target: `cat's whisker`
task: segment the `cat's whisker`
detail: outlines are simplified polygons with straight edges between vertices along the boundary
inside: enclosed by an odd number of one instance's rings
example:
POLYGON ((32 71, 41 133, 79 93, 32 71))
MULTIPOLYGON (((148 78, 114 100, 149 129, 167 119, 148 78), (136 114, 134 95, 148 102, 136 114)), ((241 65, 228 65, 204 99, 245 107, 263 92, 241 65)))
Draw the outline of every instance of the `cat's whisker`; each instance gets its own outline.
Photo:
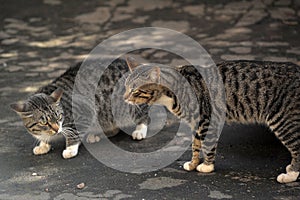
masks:
POLYGON ((142 111, 140 107, 141 106, 135 105, 134 106, 140 114, 141 112, 142 114, 142 111))
POLYGON ((32 145, 37 146, 39 144, 40 140, 36 138, 35 137, 34 144, 32 145))

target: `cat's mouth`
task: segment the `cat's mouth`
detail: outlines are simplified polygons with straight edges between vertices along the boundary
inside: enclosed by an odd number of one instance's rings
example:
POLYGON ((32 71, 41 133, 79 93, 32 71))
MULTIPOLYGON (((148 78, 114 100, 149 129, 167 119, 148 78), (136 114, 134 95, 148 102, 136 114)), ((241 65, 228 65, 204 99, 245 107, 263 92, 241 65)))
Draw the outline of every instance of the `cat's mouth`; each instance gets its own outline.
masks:
POLYGON ((126 93, 123 97, 125 102, 131 105, 137 105, 138 103, 134 100, 136 99, 131 98, 131 96, 127 94, 126 96, 126 93))
POLYGON ((129 104, 134 105, 134 102, 131 101, 127 99, 125 99, 125 102, 129 104))

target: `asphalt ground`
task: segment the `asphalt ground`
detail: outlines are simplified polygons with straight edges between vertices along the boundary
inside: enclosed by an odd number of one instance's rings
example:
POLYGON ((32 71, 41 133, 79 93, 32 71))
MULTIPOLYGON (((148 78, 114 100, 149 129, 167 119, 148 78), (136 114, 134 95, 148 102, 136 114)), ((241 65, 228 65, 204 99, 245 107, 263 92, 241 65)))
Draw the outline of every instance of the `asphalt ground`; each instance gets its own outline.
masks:
MULTIPOLYGON (((35 91, 61 74, 71 65, 83 60, 96 45, 116 34, 130 29, 153 26, 173 29, 191 37, 204 47, 215 62, 240 59, 282 61, 287 61, 300 64, 300 42, 299 38, 300 28, 300 2, 296 0, 228 1, 144 1, 130 0, 104 1, 18 0, 0 0, 0 93, 1 97, 0 114, 0 199, 156 199, 300 199, 300 181, 283 185, 276 182, 276 176, 284 171, 286 166, 290 161, 290 155, 286 150, 267 128, 255 125, 247 126, 226 126, 221 135, 216 162, 216 171, 210 174, 202 174, 195 172, 187 172, 182 169, 182 164, 191 158, 191 148, 171 164, 156 171, 138 174, 128 173, 113 169, 105 165, 92 156, 85 146, 81 146, 78 157, 64 161, 61 154, 64 148, 64 140, 59 140, 54 143, 51 152, 42 156, 33 156, 32 149, 37 142, 24 130, 20 118, 7 106, 12 102, 24 99, 35 91), (81 190, 76 187, 81 183, 86 184, 81 190)), ((139 142, 133 141, 130 136, 121 133, 110 139, 114 144, 128 151, 150 151, 172 139, 175 126, 171 126, 155 136, 139 142)), ((161 51, 151 49, 135 52, 143 59, 164 64, 173 65, 180 63, 180 59, 161 51)))

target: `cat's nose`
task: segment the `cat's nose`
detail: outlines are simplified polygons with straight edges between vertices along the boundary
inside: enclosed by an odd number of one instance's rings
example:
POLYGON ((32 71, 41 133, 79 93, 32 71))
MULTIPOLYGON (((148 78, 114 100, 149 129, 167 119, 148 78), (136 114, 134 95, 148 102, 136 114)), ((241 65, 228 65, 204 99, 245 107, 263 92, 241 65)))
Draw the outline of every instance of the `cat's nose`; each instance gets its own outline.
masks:
POLYGON ((56 123, 51 123, 49 124, 52 129, 56 132, 58 132, 59 128, 59 125, 56 123))
POLYGON ((127 100, 129 97, 129 93, 125 93, 123 96, 124 100, 127 100))

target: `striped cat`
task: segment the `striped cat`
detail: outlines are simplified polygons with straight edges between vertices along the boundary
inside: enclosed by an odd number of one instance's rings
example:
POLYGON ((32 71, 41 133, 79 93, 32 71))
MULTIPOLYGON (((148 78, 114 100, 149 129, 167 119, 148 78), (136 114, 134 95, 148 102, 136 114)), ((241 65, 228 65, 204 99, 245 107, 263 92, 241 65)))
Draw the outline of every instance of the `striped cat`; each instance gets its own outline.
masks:
MULTIPOLYGON (((48 143, 57 135, 62 134, 66 140, 66 149, 62 152, 63 159, 71 158, 77 155, 79 146, 81 142, 82 137, 86 133, 79 133, 77 123, 75 127, 76 120, 81 119, 79 126, 84 129, 89 127, 94 119, 87 119, 81 120, 82 116, 86 115, 86 112, 93 112, 94 108, 89 109, 86 102, 72 104, 72 94, 76 76, 82 63, 80 63, 70 68, 63 74, 51 83, 39 89, 37 93, 31 96, 25 101, 21 103, 15 103, 11 104, 11 108, 19 114, 27 131, 40 142, 38 146, 34 147, 33 151, 34 155, 47 154, 52 146, 48 143), (72 109, 77 110, 74 114, 72 109)), ((109 65, 99 80, 96 73, 93 78, 89 73, 81 77, 84 81, 94 78, 98 78, 99 82, 95 95, 95 109, 98 122, 104 132, 108 136, 112 136, 118 133, 119 129, 114 119, 112 111, 112 106, 111 98, 114 88, 121 77, 129 70, 125 60, 121 59, 117 59, 109 65)), ((142 108, 135 107, 131 107, 131 114, 133 119, 137 125, 136 129, 132 135, 133 139, 141 140, 146 137, 148 117, 147 113, 147 109, 144 105, 142 108)), ((100 140, 99 136, 91 134, 87 138, 88 142, 96 142, 100 140)), ((119 112, 123 112, 125 106, 128 105, 119 101, 116 108, 119 112)), ((87 84, 86 88, 82 88, 83 93, 91 88, 87 84)))
MULTIPOLYGON (((277 181, 281 183, 286 183, 296 181, 300 170, 300 67, 291 63, 265 62, 253 61, 226 61, 216 65, 219 71, 223 80, 226 99, 226 122, 235 122, 248 124, 253 123, 265 124, 271 129, 286 148, 290 151, 292 158, 291 164, 286 167, 286 173, 281 174, 277 177, 277 181)), ((192 157, 191 161, 184 164, 184 169, 190 171, 195 169, 200 172, 208 173, 213 171, 218 138, 214 139, 211 135, 207 135, 212 113, 210 98, 208 89, 200 73, 192 66, 183 66, 175 68, 169 67, 161 67, 146 65, 139 65, 134 59, 127 59, 131 72, 125 83, 126 91, 124 95, 125 101, 131 104, 139 104, 146 103, 150 105, 155 103, 164 105, 174 114, 180 118, 184 119, 196 132, 192 146, 192 157), (189 86, 184 85, 180 80, 178 74, 189 82, 189 86), (204 158, 204 162, 200 164, 199 152, 202 150, 204 158), (192 95, 196 95, 198 102, 189 100, 192 95), (172 92, 170 88, 177 90, 177 96, 172 92), (216 142, 205 142, 206 137, 211 141, 216 142), (191 87, 193 89, 188 91, 187 87, 191 87), (198 106, 198 110, 193 109, 198 106)))

